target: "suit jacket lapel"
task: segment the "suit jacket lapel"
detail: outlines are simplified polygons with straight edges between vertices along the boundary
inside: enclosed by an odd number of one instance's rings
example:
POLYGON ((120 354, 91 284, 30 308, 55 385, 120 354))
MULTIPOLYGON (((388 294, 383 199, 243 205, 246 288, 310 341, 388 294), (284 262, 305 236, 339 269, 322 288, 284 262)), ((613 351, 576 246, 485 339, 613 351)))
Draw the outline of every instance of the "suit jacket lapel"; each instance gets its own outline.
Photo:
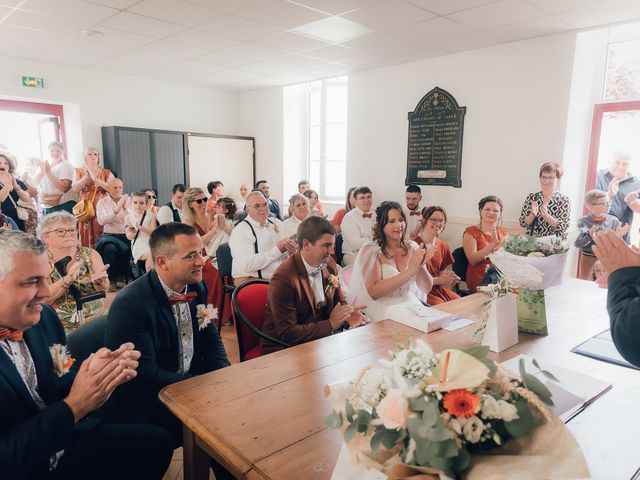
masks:
POLYGON ((37 327, 33 327, 24 332, 24 340, 29 348, 34 364, 36 370, 38 385, 38 391, 43 400, 48 403, 53 399, 57 390, 57 378, 54 370, 53 363, 49 349, 49 343, 45 337, 43 331, 37 327))
POLYGON ((306 295, 308 301, 314 318, 315 318, 315 298, 309 279, 309 275, 304 264, 299 252, 294 255, 294 260, 295 266, 298 272, 300 282, 306 295))
MULTIPOLYGON (((172 344, 177 349, 178 334, 176 322, 171 305, 155 270, 151 270, 149 273, 149 279, 158 306, 161 314, 161 319, 159 320, 166 322, 172 337, 172 344)), ((141 301, 145 301, 142 298, 141 301)))
POLYGON ((327 288, 328 282, 328 278, 330 273, 328 267, 325 267, 322 271, 322 278, 323 290, 325 293, 325 299, 327 308, 327 312, 331 312, 333 308, 334 304, 333 297, 334 299, 335 290, 332 288, 327 288))

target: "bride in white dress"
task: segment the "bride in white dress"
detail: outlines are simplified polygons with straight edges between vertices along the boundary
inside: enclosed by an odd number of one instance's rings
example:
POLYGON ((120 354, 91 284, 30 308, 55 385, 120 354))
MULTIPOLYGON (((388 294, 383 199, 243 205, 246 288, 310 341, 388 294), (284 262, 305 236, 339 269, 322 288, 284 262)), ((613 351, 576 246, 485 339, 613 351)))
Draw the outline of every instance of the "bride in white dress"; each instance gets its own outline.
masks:
POLYGON ((385 200, 376 210, 376 222, 373 228, 373 241, 364 245, 359 251, 355 261, 349 289, 350 304, 367 304, 366 314, 373 323, 388 318, 385 313, 387 307, 404 302, 414 303, 417 307, 423 305, 411 290, 417 288, 426 295, 433 287, 433 279, 424 265, 433 255, 433 251, 428 251, 414 243, 405 240, 406 219, 400 203, 385 200))

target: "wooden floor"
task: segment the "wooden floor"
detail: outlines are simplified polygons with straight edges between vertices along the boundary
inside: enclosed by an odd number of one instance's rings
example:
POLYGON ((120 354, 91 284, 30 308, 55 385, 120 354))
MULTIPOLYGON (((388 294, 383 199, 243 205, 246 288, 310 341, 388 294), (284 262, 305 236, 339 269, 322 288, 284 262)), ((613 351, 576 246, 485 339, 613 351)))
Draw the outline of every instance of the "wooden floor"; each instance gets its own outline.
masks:
MULTIPOLYGON (((235 327, 233 326, 222 326, 221 336, 227 353, 228 358, 231 363, 239 363, 239 352, 235 327)), ((169 467, 162 480, 183 480, 183 461, 182 448, 175 451, 169 467)), ((111 292, 107 294, 106 303, 107 307, 109 306, 117 294, 117 292, 111 292)), ((210 476, 210 480, 214 480, 215 477, 211 471, 210 476)))

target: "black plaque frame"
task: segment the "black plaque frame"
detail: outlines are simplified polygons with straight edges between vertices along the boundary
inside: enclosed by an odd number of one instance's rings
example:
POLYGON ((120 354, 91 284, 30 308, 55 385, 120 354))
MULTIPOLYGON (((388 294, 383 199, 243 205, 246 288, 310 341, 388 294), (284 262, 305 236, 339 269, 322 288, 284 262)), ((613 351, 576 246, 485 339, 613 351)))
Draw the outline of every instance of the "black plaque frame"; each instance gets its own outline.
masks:
POLYGON ((453 96, 439 87, 435 87, 422 98, 414 111, 408 113, 409 126, 408 131, 407 169, 405 185, 411 184, 452 186, 460 189, 462 185, 461 170, 464 119, 466 112, 466 106, 460 107, 453 96))

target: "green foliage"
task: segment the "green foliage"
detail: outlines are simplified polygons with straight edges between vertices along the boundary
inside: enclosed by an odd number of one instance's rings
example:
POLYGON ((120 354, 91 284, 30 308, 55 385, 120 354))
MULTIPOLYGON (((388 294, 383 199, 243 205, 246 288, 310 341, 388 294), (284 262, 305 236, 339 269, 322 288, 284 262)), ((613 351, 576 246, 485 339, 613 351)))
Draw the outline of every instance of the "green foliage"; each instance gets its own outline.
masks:
POLYGON ((472 356, 484 364, 490 370, 489 375, 492 378, 497 370, 497 366, 495 362, 488 357, 489 346, 480 345, 461 350, 464 352, 472 356))
POLYGON ((518 399, 515 403, 516 409, 517 407, 518 418, 510 422, 505 422, 504 425, 507 432, 512 436, 518 438, 530 435, 535 425, 535 420, 531 411, 531 408, 525 399, 518 399))
MULTIPOLYGON (((550 406, 553 406, 552 395, 551 391, 535 376, 526 372, 525 369, 524 359, 521 358, 519 362, 519 368, 521 377, 526 388, 530 390, 539 397, 541 401, 550 406)), ((545 373, 551 375, 555 379, 553 375, 548 372, 544 371, 543 374, 545 373)), ((539 368, 536 361, 534 365, 539 368)))
POLYGON ((333 411, 331 414, 326 417, 325 418, 324 422, 327 427, 334 429, 338 429, 342 426, 343 420, 342 413, 340 412, 333 411))
POLYGON ((524 234, 522 235, 513 235, 508 238, 504 245, 504 249, 508 252, 520 256, 526 256, 530 253, 537 252, 544 254, 544 256, 548 256, 566 252, 568 249, 568 244, 559 237, 551 241, 551 245, 541 242, 531 235, 524 234))

